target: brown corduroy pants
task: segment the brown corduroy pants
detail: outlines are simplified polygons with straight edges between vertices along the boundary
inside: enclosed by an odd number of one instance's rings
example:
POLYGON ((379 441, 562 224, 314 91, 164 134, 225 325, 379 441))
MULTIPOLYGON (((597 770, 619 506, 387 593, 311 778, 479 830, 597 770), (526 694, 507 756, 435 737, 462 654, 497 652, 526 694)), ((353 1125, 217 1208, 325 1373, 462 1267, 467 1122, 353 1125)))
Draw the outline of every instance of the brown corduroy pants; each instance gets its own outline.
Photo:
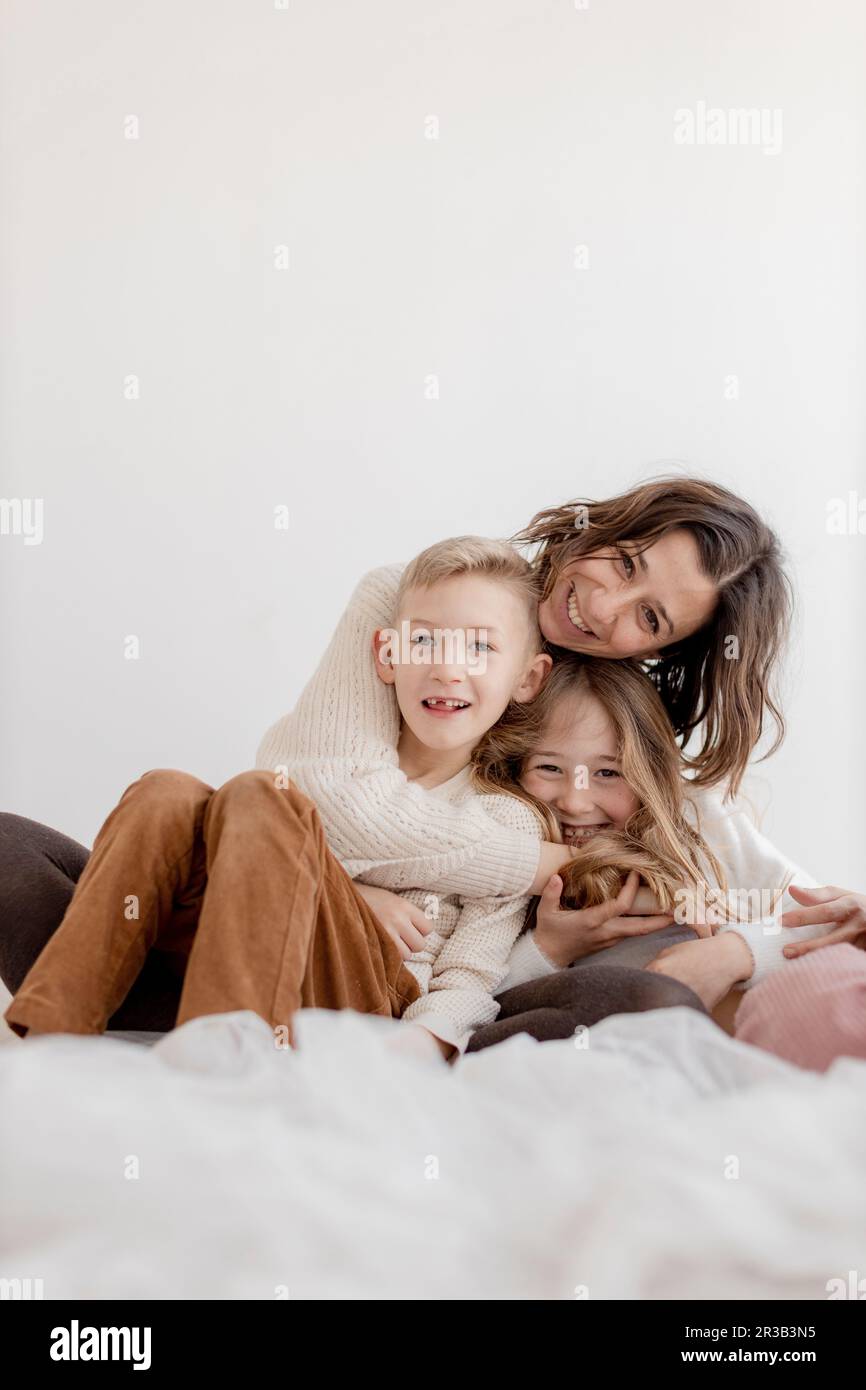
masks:
POLYGON ((128 787, 100 830, 61 923, 32 964, 4 1015, 15 1032, 101 1033, 135 981, 150 951, 161 953, 182 984, 176 1026, 203 1015, 250 1008, 291 1040, 291 1017, 300 1007, 347 1008, 396 1018, 421 994, 418 982, 402 961, 397 945, 380 924, 328 847, 316 806, 293 785, 279 786, 271 772, 249 770, 215 790, 187 772, 156 768, 128 787))

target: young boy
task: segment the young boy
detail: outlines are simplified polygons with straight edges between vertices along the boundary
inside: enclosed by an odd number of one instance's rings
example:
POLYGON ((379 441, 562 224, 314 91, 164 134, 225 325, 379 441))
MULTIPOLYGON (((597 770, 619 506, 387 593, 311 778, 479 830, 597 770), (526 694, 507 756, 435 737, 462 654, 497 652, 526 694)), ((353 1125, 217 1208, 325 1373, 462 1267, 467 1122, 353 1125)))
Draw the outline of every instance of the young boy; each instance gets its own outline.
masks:
MULTIPOLYGON (((537 594, 528 563, 505 543, 465 538, 431 547, 407 568, 397 591, 390 631, 365 629, 348 655, 350 673, 363 665, 399 730, 390 752, 390 779, 352 779, 351 744, 342 765, 353 794, 337 791, 324 815, 304 792, 304 773, 316 754, 302 746, 307 707, 302 697, 294 714, 300 732, 297 755, 266 769, 242 773, 216 789, 175 768, 150 770, 128 788, 101 828, 61 923, 28 970, 4 1016, 17 1033, 101 1033, 157 955, 183 981, 175 1026, 202 1015, 251 1008, 291 1039, 291 1016, 302 1007, 344 1008, 406 1019, 416 1027, 399 1032, 401 1043, 421 1042, 449 1057, 465 1050, 472 1030, 499 1013, 492 994, 507 972, 509 952, 521 929, 535 881, 568 862, 568 847, 541 843, 540 827, 529 808, 516 797, 480 794, 470 785, 469 758, 477 739, 497 722, 510 700, 532 699, 551 667, 536 624, 537 594), (403 891, 407 913, 419 913, 416 951, 381 923, 352 877, 403 891), (390 857, 363 858, 373 826, 381 839, 380 817, 387 822, 390 857), (441 852, 437 814, 448 809, 449 851, 441 852), (334 842, 353 846, 351 866, 332 851, 334 842), (407 795, 415 810, 415 824, 406 823, 407 795), (401 788, 402 797, 390 797, 390 782, 401 788), (454 848, 455 818, 463 832, 454 848)), ((352 724, 353 685, 339 686, 325 713, 339 728, 352 724)))
MULTIPOLYGON (((428 800, 431 794, 463 810, 467 826, 466 855, 489 819, 516 832, 514 854, 525 854, 527 887, 536 865, 542 834, 536 815, 515 796, 480 793, 472 784, 469 765, 472 751, 482 735, 495 725, 510 702, 534 699, 551 666, 551 656, 544 654, 537 619, 538 592, 528 563, 508 544, 469 536, 432 545, 406 567, 399 583, 392 627, 373 631, 372 648, 377 675, 394 700, 401 721, 396 749, 399 773, 428 800)), ((529 893, 501 896, 499 878, 479 871, 478 896, 456 891, 447 863, 439 874, 426 867, 423 887, 397 888, 410 909, 402 941, 418 936, 417 950, 400 952, 424 992, 402 1013, 403 1020, 423 1026, 437 1039, 444 1055, 464 1051, 473 1029, 496 1018, 499 1007, 492 996, 508 972, 509 955, 523 925, 530 900, 529 893)), ((395 889, 394 866, 355 860, 356 886, 376 910, 376 879, 395 889)), ((419 853, 430 851, 426 834, 416 844, 419 853)), ((571 851, 558 846, 564 863, 571 851)))

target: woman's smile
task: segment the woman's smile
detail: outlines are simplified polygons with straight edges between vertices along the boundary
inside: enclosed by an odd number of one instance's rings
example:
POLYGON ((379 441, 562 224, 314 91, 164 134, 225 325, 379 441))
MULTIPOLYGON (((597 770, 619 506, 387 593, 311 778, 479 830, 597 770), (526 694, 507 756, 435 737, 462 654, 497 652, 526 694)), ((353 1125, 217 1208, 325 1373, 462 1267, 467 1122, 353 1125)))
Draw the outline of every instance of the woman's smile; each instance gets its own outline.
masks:
POLYGON ((593 640, 600 640, 597 633, 587 624, 580 611, 578 605, 575 587, 572 582, 567 595, 565 607, 566 616, 571 624, 587 637, 593 640))

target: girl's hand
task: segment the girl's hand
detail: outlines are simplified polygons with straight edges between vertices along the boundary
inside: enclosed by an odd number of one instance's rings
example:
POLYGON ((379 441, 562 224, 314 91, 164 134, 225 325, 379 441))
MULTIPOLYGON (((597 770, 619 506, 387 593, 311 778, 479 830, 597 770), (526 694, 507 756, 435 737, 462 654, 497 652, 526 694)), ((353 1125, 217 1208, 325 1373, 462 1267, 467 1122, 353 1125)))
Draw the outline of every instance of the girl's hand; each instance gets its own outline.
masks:
POLYGON ((639 876, 636 871, 631 871, 616 899, 597 906, 578 910, 565 910, 560 907, 563 881, 558 874, 553 875, 547 884, 537 905, 535 939, 537 946, 552 963, 565 967, 577 960, 602 950, 621 940, 650 933, 672 924, 673 914, 635 915, 639 876))
POLYGON ((412 953, 423 949, 425 936, 434 929, 435 923, 419 908, 401 896, 388 890, 355 881, 354 886, 370 907, 380 924, 396 943, 403 959, 408 958, 412 953))
POLYGON ((704 939, 674 944, 661 952, 645 969, 675 978, 691 988, 710 1011, 722 1000, 736 982, 747 979, 752 975, 754 966, 751 952, 743 937, 732 931, 704 939))
POLYGON ((847 942, 866 950, 866 895, 848 891, 835 886, 828 886, 812 889, 790 885, 788 891, 795 901, 805 904, 803 908, 787 911, 777 919, 783 927, 793 928, 811 925, 838 925, 823 936, 784 947, 783 952, 786 958, 795 958, 830 945, 847 942))

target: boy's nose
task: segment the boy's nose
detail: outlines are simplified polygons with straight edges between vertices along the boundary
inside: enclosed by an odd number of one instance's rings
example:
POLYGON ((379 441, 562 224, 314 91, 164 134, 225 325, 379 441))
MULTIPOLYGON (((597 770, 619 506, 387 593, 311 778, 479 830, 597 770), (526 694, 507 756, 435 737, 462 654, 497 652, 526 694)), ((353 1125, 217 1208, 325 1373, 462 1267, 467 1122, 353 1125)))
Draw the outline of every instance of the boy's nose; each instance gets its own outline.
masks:
POLYGON ((431 678, 444 684, 462 683, 465 679, 466 667, 451 663, 447 665, 434 665, 431 669, 431 678))

